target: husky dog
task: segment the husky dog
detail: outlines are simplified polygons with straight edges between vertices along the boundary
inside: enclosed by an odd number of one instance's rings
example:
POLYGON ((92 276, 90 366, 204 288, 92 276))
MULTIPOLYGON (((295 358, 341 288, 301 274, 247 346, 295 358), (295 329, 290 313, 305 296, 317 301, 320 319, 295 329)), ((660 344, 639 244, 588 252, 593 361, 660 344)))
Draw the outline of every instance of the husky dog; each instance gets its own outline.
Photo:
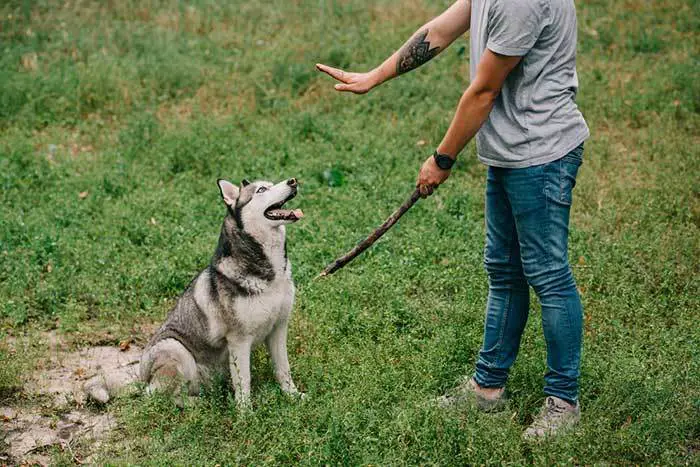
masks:
MULTIPOLYGON (((297 194, 297 181, 292 178, 277 184, 263 181, 252 182, 243 181, 239 187, 225 180, 218 180, 218 185, 227 210, 216 249, 210 263, 190 284, 146 347, 140 361, 139 379, 146 384, 149 392, 156 390, 174 391, 184 386, 190 395, 197 395, 202 384, 207 384, 216 373, 229 375, 234 388, 237 405, 250 405, 250 360, 252 347, 264 341, 270 354, 276 378, 285 394, 300 395, 291 377, 286 344, 287 332, 295 294, 285 242, 285 225, 298 221, 303 215, 302 211, 283 209, 284 204, 297 194)), ((85 387, 87 393, 104 403, 109 399, 109 389, 93 383, 85 387)))

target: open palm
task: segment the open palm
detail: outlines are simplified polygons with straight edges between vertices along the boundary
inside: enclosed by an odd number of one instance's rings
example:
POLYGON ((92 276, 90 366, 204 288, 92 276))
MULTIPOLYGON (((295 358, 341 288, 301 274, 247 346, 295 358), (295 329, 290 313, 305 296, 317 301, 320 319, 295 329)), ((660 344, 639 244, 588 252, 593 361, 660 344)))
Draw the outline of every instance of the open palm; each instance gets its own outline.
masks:
POLYGON ((338 91, 351 92, 357 94, 362 94, 366 93, 379 83, 378 82, 373 72, 363 73, 346 72, 346 71, 321 64, 316 64, 316 68, 320 71, 325 73, 340 82, 333 87, 338 91))

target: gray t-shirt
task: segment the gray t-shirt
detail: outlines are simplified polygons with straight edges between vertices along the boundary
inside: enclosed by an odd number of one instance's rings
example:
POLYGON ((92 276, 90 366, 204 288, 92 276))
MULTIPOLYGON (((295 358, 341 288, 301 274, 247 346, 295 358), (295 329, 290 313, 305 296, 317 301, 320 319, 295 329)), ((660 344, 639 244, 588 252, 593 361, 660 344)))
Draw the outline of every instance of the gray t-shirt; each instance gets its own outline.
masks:
POLYGON ((477 65, 486 48, 498 54, 510 56, 523 56, 522 60, 508 76, 488 118, 477 134, 477 149, 480 161, 490 166, 518 168, 542 164, 559 159, 582 143, 589 135, 588 127, 575 102, 578 83, 576 68, 576 13, 574 0, 472 0, 470 54, 471 80, 475 78, 477 65))

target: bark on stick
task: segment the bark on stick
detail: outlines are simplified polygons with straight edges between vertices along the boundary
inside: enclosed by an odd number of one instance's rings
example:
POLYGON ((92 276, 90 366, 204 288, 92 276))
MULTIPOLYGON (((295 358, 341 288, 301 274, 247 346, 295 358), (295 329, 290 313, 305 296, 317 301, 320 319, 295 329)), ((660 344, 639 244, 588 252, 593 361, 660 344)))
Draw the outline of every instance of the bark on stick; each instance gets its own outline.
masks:
POLYGON ((372 245, 401 218, 403 214, 411 208, 417 201, 420 197, 420 193, 418 187, 411 195, 397 210, 393 212, 381 226, 373 231, 370 235, 348 252, 331 263, 320 273, 318 277, 323 277, 332 274, 344 266, 372 245))

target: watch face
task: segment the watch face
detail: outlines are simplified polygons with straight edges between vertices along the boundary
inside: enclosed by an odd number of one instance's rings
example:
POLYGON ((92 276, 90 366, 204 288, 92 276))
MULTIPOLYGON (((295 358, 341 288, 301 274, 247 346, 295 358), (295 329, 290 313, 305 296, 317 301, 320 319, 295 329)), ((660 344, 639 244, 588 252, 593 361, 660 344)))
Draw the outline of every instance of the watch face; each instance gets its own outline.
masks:
POLYGON ((444 170, 447 170, 451 168, 454 162, 452 159, 447 156, 443 155, 437 155, 436 158, 436 162, 438 166, 439 167, 444 170))

